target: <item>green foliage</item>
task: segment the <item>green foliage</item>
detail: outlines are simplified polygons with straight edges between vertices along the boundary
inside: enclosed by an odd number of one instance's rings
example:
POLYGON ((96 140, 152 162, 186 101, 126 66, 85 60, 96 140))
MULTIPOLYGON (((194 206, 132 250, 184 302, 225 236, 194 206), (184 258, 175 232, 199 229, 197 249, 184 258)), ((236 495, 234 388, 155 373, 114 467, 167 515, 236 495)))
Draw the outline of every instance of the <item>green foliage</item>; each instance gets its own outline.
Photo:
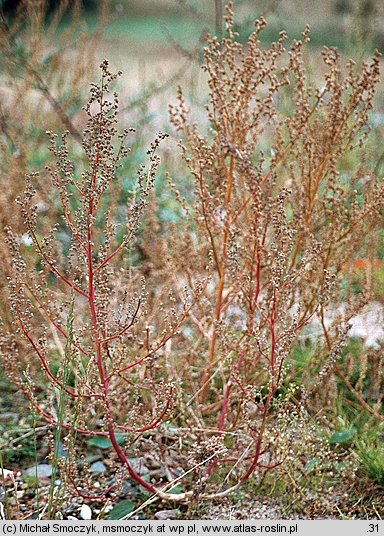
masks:
POLYGON ((343 445, 343 446, 351 444, 356 433, 356 428, 352 427, 350 428, 345 430, 341 430, 333 433, 330 437, 328 442, 332 445, 343 445))
MULTIPOLYGON (((113 446, 110 440, 104 437, 100 436, 95 436, 87 442, 89 446, 94 447, 96 447, 104 450, 105 449, 109 449, 113 446)), ((125 440, 123 434, 116 434, 116 438, 117 442, 119 445, 123 445, 125 440)))
POLYGON ((360 462, 360 470, 361 474, 366 476, 371 479, 377 484, 383 486, 384 484, 384 451, 383 447, 384 441, 384 422, 377 425, 368 421, 364 431, 362 431, 359 438, 355 443, 354 452, 360 462))
POLYGON ((135 507, 135 504, 128 500, 124 500, 117 503, 108 514, 107 519, 110 520, 117 520, 122 519, 133 511, 135 507))
POLYGON ((363 442, 358 445, 356 452, 359 459, 361 463, 362 468, 369 478, 373 479, 376 483, 380 485, 384 485, 384 453, 383 446, 378 444, 371 446, 367 445, 363 442))
MULTIPOLYGON (((6 467, 12 467, 25 466, 30 464, 34 462, 35 458, 36 450, 36 445, 33 436, 29 436, 31 437, 25 438, 16 445, 8 448, 4 447, 3 453, 4 463, 6 467)), ((8 434, 12 433, 12 428, 7 427, 7 432, 8 434)), ((0 426, 0 432, 5 429, 3 426, 0 426)))

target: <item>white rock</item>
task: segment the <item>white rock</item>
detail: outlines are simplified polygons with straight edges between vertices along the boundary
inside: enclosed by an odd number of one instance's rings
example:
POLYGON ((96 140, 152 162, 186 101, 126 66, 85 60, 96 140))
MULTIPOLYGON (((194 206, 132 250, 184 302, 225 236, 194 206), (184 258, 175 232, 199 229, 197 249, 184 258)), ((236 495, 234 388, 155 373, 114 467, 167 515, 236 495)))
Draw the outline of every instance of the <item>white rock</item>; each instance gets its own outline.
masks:
POLYGON ((154 514, 154 517, 159 520, 164 520, 175 519, 179 513, 180 512, 176 509, 172 509, 174 510, 163 510, 159 511, 154 514))
POLYGON ((93 473, 102 473, 106 471, 106 467, 102 461, 95 461, 90 467, 90 472, 93 473))
POLYGON ((92 518, 92 511, 90 507, 88 505, 84 504, 83 504, 80 511, 80 515, 81 519, 86 520, 91 520, 92 518))
POLYGON ((20 238, 21 245, 22 244, 26 246, 30 246, 33 244, 33 240, 32 239, 29 235, 28 233, 24 233, 20 238))

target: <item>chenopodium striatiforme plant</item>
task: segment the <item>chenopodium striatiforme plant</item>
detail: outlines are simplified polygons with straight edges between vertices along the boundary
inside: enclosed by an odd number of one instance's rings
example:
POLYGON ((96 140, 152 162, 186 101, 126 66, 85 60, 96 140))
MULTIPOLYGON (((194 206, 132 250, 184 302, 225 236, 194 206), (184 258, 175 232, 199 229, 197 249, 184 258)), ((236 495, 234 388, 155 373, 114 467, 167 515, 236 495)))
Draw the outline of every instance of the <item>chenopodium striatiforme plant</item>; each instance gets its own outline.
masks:
POLYGON ((121 467, 117 471, 115 486, 127 475, 149 492, 160 492, 129 463, 127 450, 143 434, 155 428, 172 409, 174 390, 173 381, 168 381, 159 358, 161 350, 177 333, 192 304, 204 287, 204 281, 178 305, 171 295, 169 304, 164 303, 156 315, 156 324, 149 329, 146 317, 147 293, 145 282, 124 253, 133 246, 142 215, 148 204, 159 162, 156 152, 165 134, 159 133, 148 152, 148 163, 139 169, 137 179, 132 181, 132 197, 126 212, 125 230, 116 215, 122 211, 112 202, 119 187, 119 174, 129 153, 125 143, 132 129, 126 129, 118 135, 118 97, 116 93, 110 96, 110 84, 118 77, 109 71, 108 62, 104 61, 101 66, 100 84, 91 84, 90 98, 84 108, 88 122, 83 134, 83 156, 76 167, 71 160, 67 131, 59 138, 50 132, 50 149, 55 159, 55 165, 47 169, 61 204, 62 220, 45 233, 44 225, 39 223, 37 198, 34 182, 39 180, 38 174, 28 175, 24 194, 18 200, 36 255, 21 255, 19 236, 8 228, 8 244, 11 251, 13 272, 9 282, 11 310, 19 333, 26 341, 32 364, 37 358, 47 383, 45 399, 37 395, 40 379, 35 366, 25 371, 18 358, 18 343, 15 334, 3 339, 3 354, 7 370, 31 402, 34 411, 55 428, 61 427, 66 457, 62 461, 62 474, 73 493, 89 498, 95 496, 81 484, 86 466, 85 456, 80 469, 78 463, 79 437, 84 436, 108 439, 121 467))
MULTIPOLYGON (((276 426, 276 416, 286 411, 281 404, 281 397, 287 388, 287 378, 295 379, 291 358, 299 336, 310 322, 318 319, 324 331, 316 347, 314 375, 306 386, 295 386, 293 398, 304 400, 333 370, 348 330, 347 321, 359 305, 350 301, 343 318, 327 329, 324 320, 327 307, 335 307, 339 296, 342 265, 355 254, 364 250, 368 233, 374 233, 383 204, 383 184, 368 169, 364 148, 369 113, 379 77, 379 54, 359 68, 351 60, 343 70, 336 49, 324 49, 325 76, 319 89, 309 81, 304 56, 309 30, 286 51, 287 36, 283 31, 269 49, 260 47, 259 35, 267 22, 259 20, 246 45, 239 43, 233 30, 233 11, 229 3, 226 18, 226 36, 220 41, 215 37, 208 39, 203 67, 209 88, 207 115, 210 129, 208 134, 188 118, 190 111, 180 87, 177 106, 170 106, 171 122, 182 135, 181 145, 185 161, 194 178, 194 202, 183 199, 173 182, 169 181, 184 209, 190 216, 186 233, 192 233, 202 255, 212 254, 216 273, 193 317, 195 338, 200 344, 194 355, 200 355, 200 382, 195 387, 203 407, 196 410, 204 427, 216 420, 218 438, 227 439, 236 453, 224 462, 227 474, 241 481, 282 461, 289 453, 274 458, 274 447, 283 441, 282 429, 276 426), (353 171, 342 163, 350 153, 361 161, 353 171)), ((188 278, 195 269, 195 265, 184 267, 188 278)), ((216 465, 212 463, 207 468, 207 477, 216 465)))

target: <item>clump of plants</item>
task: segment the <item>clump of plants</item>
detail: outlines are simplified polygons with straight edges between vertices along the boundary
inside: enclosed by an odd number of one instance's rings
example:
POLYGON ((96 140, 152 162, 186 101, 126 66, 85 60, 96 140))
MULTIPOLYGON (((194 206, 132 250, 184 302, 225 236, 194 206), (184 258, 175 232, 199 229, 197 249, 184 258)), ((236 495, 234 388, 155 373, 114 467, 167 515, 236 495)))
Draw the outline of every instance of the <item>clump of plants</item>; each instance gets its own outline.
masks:
MULTIPOLYGON (((92 84, 90 98, 84 108, 87 124, 81 139, 82 154, 75 165, 70 157, 69 131, 60 136, 49 132, 53 163, 44 174, 28 174, 24 193, 18 200, 31 249, 26 252, 18 231, 7 229, 7 242, 13 264, 9 282, 9 301, 16 328, 3 335, 2 348, 6 370, 31 403, 33 411, 52 426, 51 456, 71 492, 87 500, 103 499, 128 477, 147 491, 171 501, 224 497, 244 483, 282 466, 296 472, 309 470, 304 459, 294 460, 296 437, 306 440, 311 429, 306 429, 305 405, 312 395, 325 386, 335 370, 343 378, 337 363, 347 337, 348 321, 366 301, 365 295, 343 297, 346 306, 327 324, 326 313, 337 308, 345 281, 343 267, 354 254, 365 252, 367 233, 375 233, 383 203, 383 185, 370 170, 363 154, 367 123, 379 75, 378 53, 370 63, 342 65, 336 49, 324 49, 325 76, 320 89, 310 82, 304 57, 309 30, 287 50, 285 33, 269 48, 262 48, 258 39, 266 21, 258 20, 246 46, 239 43, 233 28, 232 4, 227 5, 225 37, 208 39, 203 67, 210 88, 207 109, 208 131, 189 119, 189 110, 181 88, 178 93, 178 104, 170 108, 171 123, 182 136, 181 147, 193 184, 193 195, 185 199, 170 178, 168 185, 180 204, 183 217, 177 230, 149 248, 145 238, 147 266, 134 266, 133 254, 142 220, 155 220, 151 196, 159 163, 158 150, 165 135, 160 133, 149 149, 147 162, 139 169, 128 199, 124 225, 118 200, 126 160, 131 157, 125 143, 133 134, 129 128, 118 134, 118 96, 109 88, 116 78, 104 60, 99 84, 92 84), (118 462, 114 481, 96 495, 82 451, 84 437, 104 441, 118 462), (147 479, 130 463, 130 453, 145 446, 167 470, 163 471, 169 483, 147 479), (298 378, 295 362, 299 338, 316 322, 321 329, 307 367, 312 373, 298 378), (60 218, 52 225, 39 219, 39 185, 49 177, 60 207, 60 218), (351 151, 360 156, 360 165, 346 176, 341 170, 344 156, 351 151), (169 469, 168 445, 176 438, 180 463, 169 469), (150 272, 165 270, 173 288, 150 272), (26 367, 20 353, 25 351, 38 366, 26 367), (182 485, 177 494, 169 492, 177 483, 182 485), (42 377, 48 384, 41 394, 42 377), (189 434, 180 433, 188 423, 189 434)), ((324 448, 317 465, 326 459, 328 450, 324 448)))
MULTIPOLYGON (((337 364, 347 336, 349 319, 369 300, 369 291, 355 296, 345 291, 346 277, 344 266, 357 253, 366 255, 367 237, 378 232, 378 218, 383 206, 383 184, 369 168, 364 152, 369 114, 379 78, 379 54, 359 67, 351 60, 344 67, 336 49, 323 50, 325 72, 321 87, 316 87, 307 73, 305 48, 310 36, 309 29, 286 50, 287 35, 283 32, 271 48, 261 48, 259 36, 267 22, 258 20, 246 46, 239 43, 233 28, 233 11, 229 4, 225 21, 226 33, 221 41, 216 36, 208 40, 203 68, 206 74, 209 91, 207 107, 208 132, 190 119, 190 110, 180 87, 177 105, 170 108, 171 123, 182 136, 181 145, 183 156, 194 182, 193 203, 188 202, 170 181, 187 216, 186 234, 191 233, 199 251, 197 258, 212 255, 215 273, 193 318, 195 367, 199 363, 200 375, 194 386, 201 405, 196 411, 201 423, 216 425, 219 439, 240 428, 244 431, 242 440, 230 442, 237 453, 227 473, 242 481, 282 460, 265 464, 264 457, 280 441, 266 441, 265 436, 280 410, 276 401, 285 394, 290 401, 305 400, 326 385, 335 372, 348 382, 337 364), (298 341, 314 328, 317 334, 303 384, 296 377, 294 357, 298 341), (360 162, 355 169, 346 172, 343 164, 345 155, 357 154, 360 162), (299 389, 288 395, 291 381, 299 389), (333 322, 325 321, 328 313, 332 315, 333 322), (338 311, 341 295, 345 304, 338 311)), ((180 267, 188 280, 196 270, 196 258, 188 265, 184 258, 180 267)), ((347 383, 355 402, 367 404, 351 384, 347 383)))
POLYGON ((152 190, 159 161, 156 151, 165 134, 159 134, 148 152, 148 163, 138 170, 136 183, 126 210, 126 222, 120 242, 115 241, 120 225, 112 211, 111 199, 118 184, 120 169, 130 150, 124 146, 133 129, 127 129, 121 134, 117 134, 118 98, 116 93, 110 96, 110 84, 117 78, 109 71, 107 60, 101 64, 100 84, 91 84, 91 96, 84 109, 88 119, 82 142, 83 164, 77 169, 69 158, 68 131, 59 139, 51 132, 50 148, 56 163, 47 170, 60 201, 62 213, 60 221, 48 230, 38 225, 38 202, 34 185, 39 174, 27 176, 25 192, 18 200, 30 239, 37 255, 25 260, 20 254, 19 237, 8 228, 7 242, 12 254, 13 272, 10 282, 10 302, 18 333, 26 342, 29 353, 37 359, 47 381, 45 401, 37 395, 39 384, 31 375, 36 369, 26 370, 19 359, 18 344, 12 336, 7 339, 8 348, 3 348, 7 370, 30 401, 36 414, 44 418, 59 434, 52 438, 53 454, 61 441, 66 454, 62 461, 61 469, 72 492, 91 499, 92 493, 80 487, 81 476, 78 464, 78 437, 107 438, 121 464, 116 475, 116 483, 121 482, 124 472, 145 489, 152 492, 156 489, 131 466, 122 444, 133 445, 142 434, 155 428, 171 410, 176 387, 168 380, 159 356, 163 347, 177 332, 199 291, 178 305, 170 301, 157 311, 157 324, 149 330, 145 317, 148 298, 145 282, 122 254, 132 243, 152 190), (69 241, 63 243, 57 236, 62 225, 69 234, 69 241))

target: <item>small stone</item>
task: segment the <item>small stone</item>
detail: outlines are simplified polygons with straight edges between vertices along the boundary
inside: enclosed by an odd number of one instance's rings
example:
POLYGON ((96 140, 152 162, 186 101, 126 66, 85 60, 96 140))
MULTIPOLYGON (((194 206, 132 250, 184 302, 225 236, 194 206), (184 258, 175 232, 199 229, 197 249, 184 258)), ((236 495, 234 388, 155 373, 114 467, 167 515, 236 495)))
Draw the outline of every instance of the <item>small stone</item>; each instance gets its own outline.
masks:
POLYGON ((154 516, 156 519, 161 520, 176 519, 179 512, 177 509, 172 509, 174 510, 162 510, 155 513, 154 516))
POLYGON ((87 457, 86 458, 88 463, 91 464, 94 462, 99 461, 101 457, 100 454, 95 454, 97 455, 87 455, 87 457))
POLYGON ((0 414, 0 422, 3 423, 12 423, 14 424, 18 422, 19 416, 17 413, 11 412, 4 412, 0 414))
POLYGON ((102 461, 97 461, 90 466, 90 472, 95 474, 96 473, 103 473, 106 471, 106 467, 102 461))
POLYGON ((130 465, 135 472, 141 476, 149 473, 149 469, 144 465, 143 460, 142 458, 128 458, 128 461, 130 465))
POLYGON ((52 466, 48 464, 39 464, 39 465, 31 467, 22 472, 24 476, 29 476, 33 477, 37 476, 37 478, 47 478, 51 477, 52 473, 52 466))
POLYGON ((88 505, 84 504, 83 504, 80 510, 80 518, 84 520, 91 520, 92 518, 92 511, 90 507, 88 505))

